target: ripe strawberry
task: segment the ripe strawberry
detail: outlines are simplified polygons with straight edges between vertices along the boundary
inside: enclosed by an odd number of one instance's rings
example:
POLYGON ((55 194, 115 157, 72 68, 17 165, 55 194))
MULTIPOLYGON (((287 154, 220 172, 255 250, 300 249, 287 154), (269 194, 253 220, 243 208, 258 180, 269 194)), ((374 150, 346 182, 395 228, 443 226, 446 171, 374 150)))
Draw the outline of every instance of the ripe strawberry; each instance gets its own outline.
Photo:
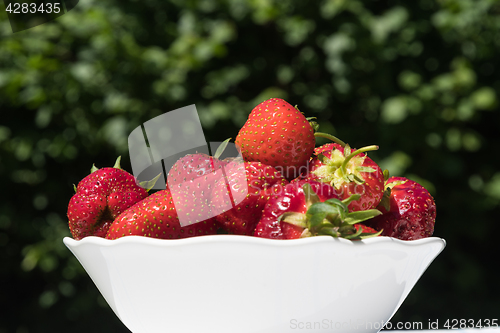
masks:
POLYGON ((182 227, 180 223, 170 190, 166 189, 155 193, 142 200, 126 210, 115 219, 110 228, 106 236, 107 239, 116 239, 125 236, 135 235, 148 237, 165 239, 184 238, 203 235, 208 235, 215 234, 218 228, 213 220, 206 221, 182 227))
POLYGON ((226 161, 222 161, 214 157, 201 153, 196 153, 194 154, 189 154, 177 160, 170 170, 167 176, 167 186, 175 185, 211 174, 218 170, 222 169, 227 163, 226 161))
POLYGON ((416 182, 403 177, 390 177, 386 183, 387 193, 378 208, 383 214, 372 219, 366 222, 367 225, 377 230, 383 230, 382 235, 393 237, 403 240, 413 240, 432 236, 434 229, 436 214, 436 206, 433 198, 427 190, 421 185, 416 182), (389 210, 384 207, 384 203, 386 206, 389 210))
POLYGON ((355 194, 361 195, 360 200, 352 201, 349 206, 349 211, 358 211, 372 209, 376 207, 382 199, 384 188, 384 176, 380 167, 364 153, 379 148, 376 146, 370 146, 362 148, 358 150, 352 149, 347 145, 343 147, 336 143, 330 143, 315 149, 315 155, 309 164, 308 171, 304 178, 328 183, 336 188, 340 193, 341 199, 346 199, 355 194))
POLYGON ((211 174, 223 168, 230 160, 221 160, 219 159, 229 143, 230 139, 228 139, 221 143, 213 156, 201 153, 188 154, 176 161, 168 173, 167 178, 167 187, 191 180, 211 174))
MULTIPOLYGON (((336 149, 340 150, 343 154, 345 145, 343 146, 337 143, 328 143, 314 149, 314 155, 318 155, 325 152, 330 152, 334 149, 336 149)), ((350 150, 354 150, 355 152, 355 148, 350 150)))
POLYGON ((289 180, 298 176, 302 168, 305 168, 315 146, 315 138, 313 128, 303 114, 291 105, 282 99, 272 98, 261 103, 254 108, 250 114, 248 119, 237 135, 235 142, 241 149, 242 155, 245 161, 255 161, 275 167, 289 180))
POLYGON ((216 221, 212 219, 216 214, 211 211, 212 192, 215 185, 219 180, 224 178, 223 168, 230 160, 219 160, 218 158, 222 153, 230 140, 228 139, 221 144, 213 157, 202 153, 189 154, 179 159, 172 167, 167 176, 167 188, 170 189, 174 204, 177 209, 178 217, 181 225, 184 226, 204 221, 211 222, 216 221))
POLYGON ((362 223, 359 223, 354 225, 357 232, 360 228, 362 230, 362 234, 363 233, 375 234, 379 232, 379 231, 362 223))
MULTIPOLYGON (((259 194, 259 205, 264 208, 267 203, 270 199, 278 196, 282 194, 286 185, 289 184, 288 181, 284 180, 276 183, 273 185, 267 188, 261 190, 259 194)), ((291 180, 293 181, 289 183, 291 183, 295 180, 291 180)))
POLYGON ((117 216, 129 207, 147 197, 147 190, 138 185, 134 176, 120 168, 120 158, 119 156, 114 167, 98 169, 93 167, 90 175, 81 180, 76 188, 76 193, 71 199, 68 206, 67 216, 69 221, 69 228, 74 239, 78 240, 88 236, 94 236, 105 237, 110 225, 117 216))
POLYGON ((273 185, 282 186, 287 183, 280 172, 271 166, 265 165, 259 162, 242 162, 234 161, 225 168, 226 176, 226 180, 223 179, 217 183, 212 193, 213 201, 213 211, 224 211, 215 217, 225 231, 232 234, 247 235, 253 235, 255 227, 261 216, 262 211, 269 196, 261 193, 273 185))
POLYGON ((355 223, 361 222, 381 214, 378 210, 373 209, 360 212, 348 213, 347 206, 350 201, 359 199, 359 195, 353 195, 348 199, 340 201, 334 188, 328 184, 309 180, 301 180, 284 186, 282 194, 272 197, 266 205, 261 218, 256 227, 254 235, 258 237, 277 239, 293 239, 321 235, 327 235, 352 239, 361 239, 378 234, 365 234, 362 229, 354 227, 355 223))

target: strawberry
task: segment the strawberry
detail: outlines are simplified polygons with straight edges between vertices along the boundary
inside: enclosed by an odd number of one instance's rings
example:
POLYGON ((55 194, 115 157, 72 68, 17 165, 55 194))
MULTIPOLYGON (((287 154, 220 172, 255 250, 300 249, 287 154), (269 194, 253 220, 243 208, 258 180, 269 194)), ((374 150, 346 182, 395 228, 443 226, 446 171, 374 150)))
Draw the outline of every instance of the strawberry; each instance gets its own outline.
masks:
POLYGON ((167 186, 177 185, 183 182, 192 180, 209 175, 223 168, 230 160, 221 160, 219 159, 229 143, 230 139, 227 139, 219 145, 219 146, 213 157, 203 153, 188 154, 176 161, 168 173, 167 178, 167 186))
POLYGON ((219 179, 224 179, 223 167, 230 161, 217 159, 222 153, 230 140, 228 139, 221 144, 213 157, 202 153, 189 154, 177 160, 170 170, 167 176, 167 188, 170 189, 174 204, 177 209, 178 217, 182 226, 199 222, 206 221, 210 223, 214 222, 213 216, 217 214, 211 212, 211 201, 213 188, 219 179))
POLYGON ((321 235, 327 235, 352 239, 360 239, 378 235, 364 233, 362 229, 354 227, 355 223, 361 222, 381 214, 378 210, 374 209, 351 213, 346 209, 349 202, 359 199, 360 195, 354 195, 343 201, 339 200, 335 188, 328 184, 309 180, 300 180, 284 186, 282 193, 271 198, 266 205, 261 218, 256 227, 254 235, 258 237, 277 239, 293 239, 321 235))
POLYGON ((110 225, 116 217, 126 209, 147 197, 148 193, 147 190, 138 185, 134 176, 120 168, 120 156, 116 162, 114 167, 109 167, 98 169, 94 166, 91 170, 91 174, 81 180, 76 188, 76 192, 70 200, 68 207, 67 214, 69 222, 69 228, 74 239, 78 240, 88 236, 94 236, 105 237, 110 225))
POLYGON ((197 153, 193 154, 189 154, 177 160, 170 170, 167 176, 167 186, 177 185, 183 182, 192 180, 209 175, 223 168, 227 163, 226 161, 222 161, 217 158, 201 153, 197 153))
POLYGON ((194 224, 189 225, 185 227, 181 226, 170 190, 167 189, 159 191, 130 207, 117 217, 112 224, 106 236, 107 239, 116 239, 125 236, 135 235, 155 238, 168 239, 173 239, 215 234, 217 230, 214 220, 209 220, 194 224))
POLYGON ((374 234, 379 233, 378 230, 377 230, 362 223, 359 223, 354 225, 356 229, 356 231, 360 231, 358 230, 361 229, 362 233, 370 234, 374 234))
POLYGON ((328 143, 314 149, 314 155, 316 155, 316 156, 324 152, 330 152, 334 149, 338 149, 339 150, 343 153, 345 145, 343 145, 343 146, 337 143, 328 143))
POLYGON ((330 143, 315 149, 315 155, 309 163, 308 172, 303 178, 315 180, 328 183, 336 188, 340 193, 340 199, 346 199, 355 194, 361 195, 360 200, 352 201, 349 205, 349 211, 358 211, 372 209, 378 205, 382 198, 384 190, 384 175, 380 167, 364 153, 368 151, 378 149, 378 146, 370 146, 362 148, 358 150, 349 148, 349 145, 342 146, 336 143, 330 143))
POLYGON ((287 182, 279 171, 271 166, 265 165, 259 162, 250 162, 238 163, 238 161, 234 161, 225 168, 226 176, 226 180, 217 182, 212 194, 214 211, 224 211, 215 217, 225 231, 232 234, 247 235, 252 235, 256 225, 260 218, 265 204, 270 196, 262 192, 276 184, 275 188, 285 185, 287 182))
POLYGON ((403 177, 390 177, 386 183, 386 193, 381 203, 378 208, 383 214, 372 219, 366 222, 367 225, 377 230, 383 230, 382 235, 393 237, 403 240, 413 240, 428 237, 433 234, 436 215, 436 207, 434 199, 424 187, 416 182, 403 177))
POLYGON ((254 161, 275 167, 289 180, 295 178, 306 165, 314 149, 315 143, 314 129, 302 113, 283 99, 273 98, 260 103, 252 110, 248 119, 237 135, 235 142, 241 149, 241 153, 245 161, 254 161))
MULTIPOLYGON (((284 187, 289 183, 285 180, 276 183, 273 185, 267 188, 261 190, 259 194, 259 205, 264 208, 267 203, 270 199, 278 196, 282 194, 284 189, 284 187)), ((291 183, 298 180, 293 179, 291 183)))

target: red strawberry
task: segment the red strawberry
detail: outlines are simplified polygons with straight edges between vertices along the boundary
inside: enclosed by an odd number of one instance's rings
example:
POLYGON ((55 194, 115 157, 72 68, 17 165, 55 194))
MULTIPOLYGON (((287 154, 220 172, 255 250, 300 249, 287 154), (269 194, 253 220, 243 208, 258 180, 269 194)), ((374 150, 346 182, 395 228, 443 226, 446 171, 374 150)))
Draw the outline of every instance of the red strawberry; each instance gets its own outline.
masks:
POLYGON ((261 218, 255 230, 255 236, 259 237, 277 239, 292 239, 320 235, 329 235, 335 237, 342 237, 350 239, 359 239, 374 235, 365 234, 362 229, 357 229, 352 225, 381 214, 378 210, 373 209, 360 212, 349 213, 347 209, 348 202, 359 199, 359 195, 355 195, 344 201, 339 200, 334 188, 328 184, 309 180, 301 180, 284 186, 282 194, 272 197, 266 205, 261 218))
POLYGON ((260 218, 268 196, 263 194, 262 192, 274 185, 279 186, 284 186, 287 182, 283 177, 280 172, 271 166, 265 165, 259 162, 242 162, 235 161, 228 164, 225 169, 226 177, 217 183, 212 193, 213 201, 213 211, 224 211, 215 217, 223 229, 232 234, 247 235, 252 235, 256 225, 260 218))
POLYGON ((261 103, 254 108, 250 114, 248 119, 239 132, 235 142, 241 149, 242 155, 245 161, 255 161, 275 167, 288 179, 292 179, 299 175, 302 168, 305 168, 315 146, 314 129, 303 114, 294 107, 282 99, 272 98, 261 103))
POLYGON ((372 209, 376 207, 382 199, 384 188, 384 176, 380 167, 364 153, 379 148, 376 146, 369 146, 358 150, 352 149, 347 145, 343 147, 335 143, 330 143, 315 149, 315 156, 309 164, 308 172, 305 178, 328 183, 335 187, 341 194, 341 199, 346 199, 355 194, 361 195, 360 200, 352 201, 349 206, 349 211, 358 211, 372 209))
POLYGON ((217 228, 213 219, 183 227, 181 227, 170 189, 166 189, 155 193, 126 210, 114 220, 106 236, 107 239, 116 239, 125 236, 134 235, 165 239, 184 238, 196 236, 216 234, 217 228))
POLYGON ((118 158, 114 167, 98 169, 93 167, 90 175, 81 180, 76 189, 76 193, 71 199, 68 206, 67 216, 69 220, 69 227, 73 237, 77 240, 81 239, 87 236, 95 236, 104 237, 114 219, 127 208, 147 197, 148 194, 146 190, 137 184, 134 176, 120 168, 120 158, 118 158))
POLYGON ((343 146, 337 143, 328 143, 314 149, 314 155, 318 155, 325 152, 330 152, 334 149, 336 149, 340 150, 343 154, 345 145, 343 146))
POLYGON ((211 174, 218 170, 222 169, 227 163, 226 161, 222 161, 214 157, 201 153, 196 153, 194 154, 189 154, 177 160, 170 170, 167 177, 167 186, 175 185, 211 174))
POLYGON ((377 230, 383 230, 382 235, 393 237, 403 240, 413 240, 432 236, 434 229, 436 214, 436 207, 434 199, 424 187, 416 182, 403 177, 390 177, 386 184, 388 196, 384 196, 383 202, 377 207, 384 214, 367 221, 367 225, 377 230), (387 211, 384 206, 388 200, 387 211))
MULTIPOLYGON (((270 199, 278 196, 282 194, 284 190, 284 187, 289 183, 285 180, 276 183, 270 187, 264 189, 260 191, 259 196, 260 194, 259 201, 259 205, 264 208, 267 203, 270 199)), ((292 182, 298 180, 293 180, 292 182)))
POLYGON ((229 160, 222 161, 218 159, 229 142, 229 138, 221 144, 217 150, 214 157, 202 153, 190 154, 179 159, 172 167, 167 176, 167 187, 171 192, 174 204, 177 209, 178 217, 181 225, 184 226, 204 221, 211 222, 216 221, 212 218, 217 214, 211 212, 212 191, 215 185, 220 179, 224 179, 223 167, 229 163, 229 160))
POLYGON ((230 139, 227 139, 219 145, 219 146, 213 157, 203 153, 189 154, 177 160, 168 173, 167 178, 167 187, 169 186, 175 185, 211 174, 223 168, 230 160, 221 160, 219 159, 229 143, 230 139))
POLYGON ((360 228, 362 231, 362 233, 373 234, 379 233, 378 232, 378 230, 376 230, 373 228, 361 223, 359 223, 354 225, 357 232, 360 228))

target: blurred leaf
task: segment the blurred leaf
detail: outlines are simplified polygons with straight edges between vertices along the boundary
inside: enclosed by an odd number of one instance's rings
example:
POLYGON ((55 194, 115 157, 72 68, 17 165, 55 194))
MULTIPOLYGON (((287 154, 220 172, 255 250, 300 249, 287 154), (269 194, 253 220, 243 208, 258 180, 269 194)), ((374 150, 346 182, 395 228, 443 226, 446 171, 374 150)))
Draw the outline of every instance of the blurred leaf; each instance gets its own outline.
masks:
POLYGON ((412 165, 412 160, 409 155, 402 151, 394 151, 391 155, 384 159, 379 162, 380 167, 384 170, 389 170, 391 176, 403 176, 407 168, 412 165))
POLYGON ((82 0, 68 14, 34 28, 12 35, 7 17, 0 8, 0 105, 0 182, 6 190, 0 192, 0 273, 7 288, 0 295, 6 320, 0 321, 0 332, 61 332, 70 329, 76 333, 92 331, 126 332, 75 258, 60 241, 69 234, 66 218, 67 203, 73 194, 73 186, 88 174, 91 165, 112 165, 116 156, 123 155, 123 168, 130 171, 127 138, 132 129, 165 112, 196 103, 207 141, 220 141, 236 135, 255 105, 271 97, 283 97, 309 116, 316 116, 321 128, 358 148, 375 142, 381 149, 369 155, 394 175, 405 175, 419 180, 434 193, 439 212, 434 235, 448 239, 447 248, 427 270, 394 317, 395 321, 460 318, 492 318, 500 312, 496 295, 500 295, 494 268, 485 253, 496 253, 495 242, 485 242, 499 214, 496 153, 499 143, 498 130, 498 71, 500 67, 500 2, 489 0, 421 0, 414 2, 395 2, 323 0, 312 6, 310 2, 285 0, 106 1, 82 0))
POLYGON ((393 7, 381 16, 375 19, 372 24, 372 35, 375 43, 384 43, 391 33, 397 31, 401 28, 408 18, 408 13, 405 7, 393 7))
POLYGON ((492 197, 496 200, 500 200, 500 172, 496 172, 493 176, 485 185, 484 189, 486 194, 491 197, 492 197))
POLYGON ((475 91, 471 95, 471 99, 475 107, 479 109, 492 110, 497 104, 497 99, 495 91, 490 87, 482 87, 475 91))
POLYGON ((406 119, 409 111, 407 106, 407 102, 405 96, 398 96, 396 97, 392 97, 383 102, 381 109, 381 116, 383 120, 387 123, 399 123, 406 119))

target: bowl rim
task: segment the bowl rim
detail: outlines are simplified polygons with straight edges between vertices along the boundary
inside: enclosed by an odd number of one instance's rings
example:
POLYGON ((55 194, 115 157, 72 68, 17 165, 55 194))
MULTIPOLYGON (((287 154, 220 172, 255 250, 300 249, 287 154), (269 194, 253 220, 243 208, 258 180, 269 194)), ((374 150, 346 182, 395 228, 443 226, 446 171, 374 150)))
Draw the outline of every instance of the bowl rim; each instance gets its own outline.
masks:
POLYGON ((69 247, 79 247, 89 244, 108 247, 125 244, 136 244, 166 247, 208 243, 242 243, 280 247, 284 247, 319 243, 335 243, 350 246, 368 246, 372 244, 385 243, 391 243, 403 246, 418 246, 430 243, 441 243, 441 251, 446 247, 446 240, 439 237, 428 237, 415 240, 401 240, 396 238, 385 236, 381 236, 360 240, 353 241, 342 238, 336 238, 329 236, 319 236, 297 239, 280 240, 263 238, 252 236, 224 234, 218 234, 216 235, 207 235, 178 239, 163 239, 141 236, 126 236, 112 240, 94 236, 89 236, 80 240, 76 240, 70 237, 63 237, 64 244, 69 247))

